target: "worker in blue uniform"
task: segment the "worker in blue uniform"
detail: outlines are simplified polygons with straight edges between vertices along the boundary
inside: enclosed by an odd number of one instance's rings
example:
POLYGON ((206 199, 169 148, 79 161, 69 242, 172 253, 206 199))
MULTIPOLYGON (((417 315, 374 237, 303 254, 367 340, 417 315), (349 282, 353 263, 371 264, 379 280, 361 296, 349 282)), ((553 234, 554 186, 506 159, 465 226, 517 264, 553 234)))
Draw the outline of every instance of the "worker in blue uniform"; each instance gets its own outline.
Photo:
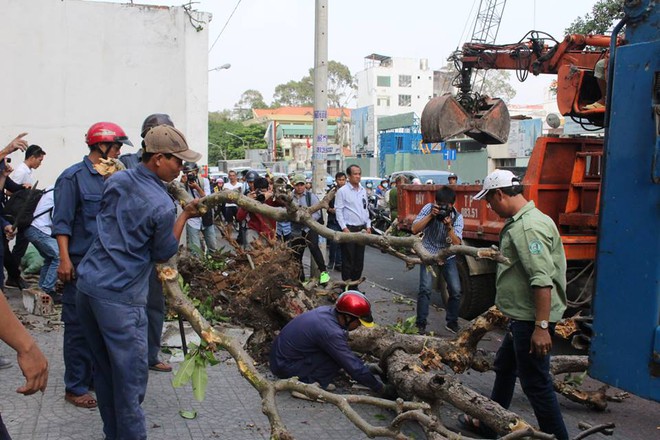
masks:
MULTIPOLYGON (((149 288, 147 305, 148 331, 148 349, 149 369, 158 372, 171 372, 173 367, 169 364, 159 359, 159 355, 161 347, 161 339, 164 322, 165 306, 162 284, 158 277, 154 266, 149 282, 149 288)), ((174 124, 169 115, 161 113, 156 113, 147 116, 143 122, 141 130, 141 136, 142 140, 150 129, 159 125, 168 125, 174 127, 174 124)), ((138 167, 141 162, 142 152, 140 148, 137 153, 125 154, 118 158, 125 165, 126 169, 134 169, 138 167)))
POLYGON ((310 383, 318 383, 326 389, 342 368, 356 381, 385 397, 391 397, 397 393, 391 385, 385 385, 351 350, 348 344, 348 333, 362 325, 369 327, 374 326, 370 303, 364 295, 356 291, 348 291, 340 295, 335 306, 322 306, 299 315, 287 324, 273 342, 270 353, 270 370, 280 378, 298 377, 301 382, 310 383))
POLYGON ((96 217, 99 211, 104 182, 103 176, 98 173, 94 167, 102 159, 119 157, 122 144, 132 145, 122 128, 116 124, 108 122, 100 122, 92 125, 86 135, 86 142, 89 148, 89 154, 80 162, 66 169, 55 182, 52 234, 57 240, 60 257, 58 277, 64 284, 62 303, 62 320, 64 324, 63 354, 65 367, 64 379, 65 387, 65 400, 78 407, 93 408, 97 406, 97 402, 89 392, 92 376, 92 361, 91 354, 78 320, 75 301, 77 293, 76 282, 76 268, 89 248, 97 234, 97 226, 96 217))
POLYGON ((78 295, 76 299, 80 320, 94 357, 94 381, 107 440, 141 440, 147 438, 145 419, 141 404, 145 396, 148 377, 147 332, 147 318, 146 309, 149 279, 154 263, 166 261, 177 252, 180 236, 187 220, 198 215, 196 200, 188 204, 177 219, 175 208, 163 182, 169 182, 178 177, 184 160, 193 162, 200 159, 201 155, 189 149, 183 133, 165 124, 149 129, 143 141, 142 163, 137 168, 118 172, 107 179, 98 217, 98 235, 78 267, 78 295))

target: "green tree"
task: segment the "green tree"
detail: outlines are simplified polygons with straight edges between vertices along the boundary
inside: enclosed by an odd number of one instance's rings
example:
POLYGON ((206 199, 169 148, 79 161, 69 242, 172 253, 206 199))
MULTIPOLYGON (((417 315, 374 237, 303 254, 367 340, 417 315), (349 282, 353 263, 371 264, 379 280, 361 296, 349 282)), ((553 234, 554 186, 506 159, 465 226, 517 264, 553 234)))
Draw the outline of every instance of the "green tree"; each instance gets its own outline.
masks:
POLYGON ((594 5, 591 12, 574 20, 566 30, 566 34, 602 34, 610 30, 614 22, 623 18, 623 6, 624 0, 599 0, 594 5))
MULTIPOLYGON (((277 85, 275 89, 273 107, 288 106, 312 106, 314 98, 314 69, 310 68, 308 74, 299 81, 290 81, 284 84, 277 85)), ((328 61, 328 82, 327 93, 329 106, 338 108, 345 107, 347 103, 353 96, 355 89, 354 80, 348 67, 338 61, 328 61)))
POLYGON ((266 104, 262 94, 258 90, 252 89, 247 89, 241 96, 240 100, 234 105, 234 118, 243 121, 253 118, 252 109, 268 108, 268 105, 266 104))
POLYGON ((209 113, 208 129, 209 149, 209 164, 214 165, 220 160, 245 159, 245 149, 263 149, 268 147, 264 139, 265 132, 265 128, 257 124, 244 125, 240 122, 231 119, 229 110, 222 112, 215 112, 209 113))
POLYGON ((504 70, 496 70, 494 71, 490 70, 485 78, 481 93, 493 97, 497 97, 508 103, 510 101, 515 97, 516 91, 511 84, 511 72, 504 70))

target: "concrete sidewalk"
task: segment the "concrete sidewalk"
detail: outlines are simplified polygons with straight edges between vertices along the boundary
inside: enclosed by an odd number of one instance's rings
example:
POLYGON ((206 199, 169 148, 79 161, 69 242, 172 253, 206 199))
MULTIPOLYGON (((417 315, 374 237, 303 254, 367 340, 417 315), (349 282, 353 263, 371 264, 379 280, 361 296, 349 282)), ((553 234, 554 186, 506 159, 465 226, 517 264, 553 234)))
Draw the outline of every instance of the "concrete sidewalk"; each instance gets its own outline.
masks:
MULTIPOLYGON (((261 403, 258 394, 238 373, 234 361, 226 356, 220 365, 208 368, 209 378, 206 400, 201 403, 194 400, 190 386, 175 390, 171 385, 172 374, 150 371, 148 390, 143 407, 147 417, 149 439, 268 439, 270 432, 268 421, 261 411, 261 403), (198 416, 193 420, 182 419, 178 410, 197 410, 198 416)), ((64 401, 62 342, 63 330, 58 321, 48 322, 42 318, 27 315, 28 326, 50 362, 50 377, 47 392, 25 398, 13 391, 23 382, 18 365, 0 372, 0 412, 14 440, 35 440, 54 439, 78 440, 103 439, 101 419, 97 410, 80 409, 64 401)), ((571 437, 578 433, 578 421, 584 421, 593 424, 615 422, 617 426, 614 436, 607 438, 625 440, 646 440, 660 438, 660 404, 633 397, 622 403, 611 403, 608 412, 598 413, 560 397, 560 403, 571 437)), ((278 402, 281 413, 290 431, 299 439, 362 439, 367 437, 350 423, 337 408, 329 404, 313 403, 291 398, 289 393, 278 395, 278 402)), ((373 303, 377 323, 387 325, 414 315, 416 306, 412 302, 396 301, 397 294, 367 281, 361 286, 373 303)), ((471 372, 462 376, 462 381, 479 392, 488 395, 494 378, 493 374, 471 372)), ((360 406, 357 411, 370 423, 382 425, 391 420, 392 415, 371 407, 360 406)), ((521 390, 518 387, 511 409, 533 423, 535 419, 521 390)), ((443 310, 432 307, 429 322, 429 330, 436 330, 440 336, 450 336, 444 328, 443 310)), ((23 310, 20 291, 9 288, 7 294, 13 307, 19 314, 23 310)), ((449 427, 457 428, 455 418, 458 412, 447 404, 442 418, 449 427)), ((501 334, 490 334, 482 344, 491 348, 499 345, 501 334)), ((409 427, 405 432, 417 439, 424 438, 418 427, 409 427)), ((15 357, 12 350, 0 343, 0 355, 15 357)), ((591 388, 602 384, 590 381, 591 388)))

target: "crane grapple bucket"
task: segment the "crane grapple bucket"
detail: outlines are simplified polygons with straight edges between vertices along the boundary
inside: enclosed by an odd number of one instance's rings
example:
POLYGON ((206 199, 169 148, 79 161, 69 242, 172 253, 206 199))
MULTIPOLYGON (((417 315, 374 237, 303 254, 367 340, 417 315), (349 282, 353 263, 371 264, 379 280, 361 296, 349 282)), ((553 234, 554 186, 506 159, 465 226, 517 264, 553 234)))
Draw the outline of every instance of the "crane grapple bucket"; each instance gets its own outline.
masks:
POLYGON ((441 142, 464 133, 483 144, 500 144, 507 143, 510 125, 509 113, 505 104, 500 98, 487 98, 483 99, 477 111, 473 114, 464 108, 458 100, 449 93, 439 97, 433 98, 424 108, 421 119, 422 143, 434 143, 441 142))

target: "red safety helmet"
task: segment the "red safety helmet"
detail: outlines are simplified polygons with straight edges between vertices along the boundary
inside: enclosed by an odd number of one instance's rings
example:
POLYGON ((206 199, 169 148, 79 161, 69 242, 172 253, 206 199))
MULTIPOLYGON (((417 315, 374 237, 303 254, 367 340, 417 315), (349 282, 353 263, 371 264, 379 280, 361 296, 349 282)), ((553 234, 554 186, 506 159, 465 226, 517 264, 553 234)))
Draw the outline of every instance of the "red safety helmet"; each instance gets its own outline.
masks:
POLYGON ((110 143, 119 143, 133 146, 123 129, 117 124, 109 122, 98 122, 91 126, 86 134, 85 139, 88 146, 91 146, 96 144, 105 142, 110 143))
POLYGON ((373 327, 374 325, 370 303, 366 297, 360 292, 354 290, 350 290, 341 294, 336 301, 335 307, 338 312, 343 313, 358 318, 364 327, 373 327))

